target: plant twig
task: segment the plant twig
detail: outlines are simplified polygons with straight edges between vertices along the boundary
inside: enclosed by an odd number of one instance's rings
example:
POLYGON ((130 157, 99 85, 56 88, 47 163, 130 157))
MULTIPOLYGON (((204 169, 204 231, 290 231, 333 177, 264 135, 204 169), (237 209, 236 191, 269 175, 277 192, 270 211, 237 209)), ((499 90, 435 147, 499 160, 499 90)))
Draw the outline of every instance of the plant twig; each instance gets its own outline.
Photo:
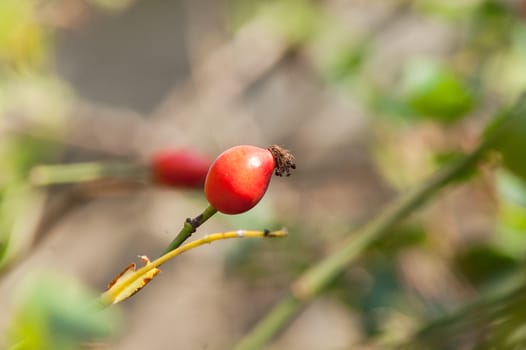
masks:
POLYGON ((202 213, 194 218, 187 218, 181 230, 174 239, 168 246, 165 250, 163 254, 167 253, 178 247, 195 232, 197 228, 205 222, 216 213, 217 213, 217 209, 213 206, 209 205, 202 213))
POLYGON ((170 251, 150 263, 144 256, 143 258, 147 263, 141 268, 134 271, 130 274, 125 275, 119 275, 111 284, 109 289, 100 296, 100 303, 103 305, 109 305, 123 300, 132 295, 139 289, 143 287, 149 280, 144 282, 139 288, 126 295, 122 298, 123 293, 126 294, 126 290, 141 280, 154 278, 155 274, 151 275, 149 273, 171 259, 187 251, 198 247, 205 244, 209 244, 215 241, 227 239, 242 238, 266 238, 283 237, 287 235, 287 229, 272 231, 267 230, 261 231, 241 230, 210 234, 200 239, 188 243, 170 251))
POLYGON ((40 165, 32 168, 29 179, 32 185, 40 186, 62 184, 87 182, 107 178, 122 178, 142 180, 147 178, 147 170, 145 166, 140 164, 126 163, 110 163, 88 162, 82 163, 65 164, 47 165, 40 165))

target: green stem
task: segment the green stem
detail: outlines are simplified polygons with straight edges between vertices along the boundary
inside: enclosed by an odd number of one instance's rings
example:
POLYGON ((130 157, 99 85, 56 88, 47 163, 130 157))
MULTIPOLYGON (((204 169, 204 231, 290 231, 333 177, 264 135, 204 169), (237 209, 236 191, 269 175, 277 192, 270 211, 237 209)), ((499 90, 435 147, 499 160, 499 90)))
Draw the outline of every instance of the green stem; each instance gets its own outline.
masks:
POLYGON ((302 305, 301 301, 291 295, 288 295, 279 302, 272 310, 257 326, 250 334, 242 339, 233 350, 242 350, 259 349, 272 338, 280 328, 290 322, 302 305))
POLYGON ((122 178, 145 179, 148 174, 148 170, 144 165, 131 163, 112 163, 87 162, 83 163, 66 164, 48 165, 42 165, 33 167, 30 174, 30 182, 34 185, 41 186, 57 184, 77 183, 97 180, 105 178, 122 178))
POLYGON ((197 228, 205 222, 216 213, 217 213, 217 209, 213 206, 209 205, 201 214, 194 218, 187 218, 181 230, 174 239, 168 246, 163 253, 163 255, 177 248, 196 231, 197 228))

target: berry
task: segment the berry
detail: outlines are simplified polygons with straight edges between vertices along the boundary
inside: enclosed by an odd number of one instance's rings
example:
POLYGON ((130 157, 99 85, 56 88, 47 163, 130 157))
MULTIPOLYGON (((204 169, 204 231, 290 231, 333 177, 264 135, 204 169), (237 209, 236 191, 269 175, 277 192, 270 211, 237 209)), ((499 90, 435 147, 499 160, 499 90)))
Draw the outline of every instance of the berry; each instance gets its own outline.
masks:
POLYGON ((186 149, 179 149, 177 150, 164 150, 157 153, 152 157, 151 166, 153 179, 155 183, 173 187, 183 187, 188 188, 203 187, 208 169, 210 165, 210 161, 208 157, 200 153, 186 149))
POLYGON ((266 149, 248 145, 239 145, 231 148, 220 154, 210 167, 205 182, 205 195, 211 205, 221 212, 227 214, 239 214, 247 211, 256 205, 261 199, 266 191, 273 173, 279 176, 290 176, 290 169, 295 169, 294 158, 291 153, 277 146, 272 146, 266 149))

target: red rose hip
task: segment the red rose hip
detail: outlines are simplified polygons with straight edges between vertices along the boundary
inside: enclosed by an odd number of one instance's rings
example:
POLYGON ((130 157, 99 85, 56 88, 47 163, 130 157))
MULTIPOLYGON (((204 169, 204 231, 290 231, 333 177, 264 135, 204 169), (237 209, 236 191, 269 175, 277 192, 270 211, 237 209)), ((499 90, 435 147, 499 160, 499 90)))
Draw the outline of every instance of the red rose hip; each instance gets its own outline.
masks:
POLYGON ((187 188, 203 187, 210 163, 210 159, 206 156, 200 153, 187 149, 178 149, 176 150, 165 150, 155 153, 151 161, 152 176, 155 183, 172 187, 187 188))
POLYGON ((279 176, 290 175, 290 169, 295 169, 294 158, 291 153, 277 146, 272 146, 266 149, 248 145, 239 145, 231 148, 220 154, 210 167, 205 182, 205 195, 211 205, 221 212, 227 214, 238 214, 247 211, 256 205, 261 199, 266 191, 273 173, 279 176))

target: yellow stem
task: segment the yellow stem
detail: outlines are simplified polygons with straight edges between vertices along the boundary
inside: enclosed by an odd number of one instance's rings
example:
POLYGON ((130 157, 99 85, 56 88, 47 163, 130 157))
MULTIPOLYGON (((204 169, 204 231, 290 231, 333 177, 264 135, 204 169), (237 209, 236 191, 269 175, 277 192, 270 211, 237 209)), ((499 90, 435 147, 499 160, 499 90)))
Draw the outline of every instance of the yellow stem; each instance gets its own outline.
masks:
POLYGON ((282 230, 270 231, 257 231, 241 230, 210 234, 200 239, 190 242, 175 249, 165 254, 135 271, 123 281, 119 281, 100 296, 100 301, 105 305, 112 304, 116 297, 126 289, 130 285, 142 277, 151 270, 163 264, 169 260, 187 251, 198 247, 202 245, 207 244, 220 240, 238 238, 255 238, 278 237, 282 237, 287 235, 286 229, 280 229, 282 230))

